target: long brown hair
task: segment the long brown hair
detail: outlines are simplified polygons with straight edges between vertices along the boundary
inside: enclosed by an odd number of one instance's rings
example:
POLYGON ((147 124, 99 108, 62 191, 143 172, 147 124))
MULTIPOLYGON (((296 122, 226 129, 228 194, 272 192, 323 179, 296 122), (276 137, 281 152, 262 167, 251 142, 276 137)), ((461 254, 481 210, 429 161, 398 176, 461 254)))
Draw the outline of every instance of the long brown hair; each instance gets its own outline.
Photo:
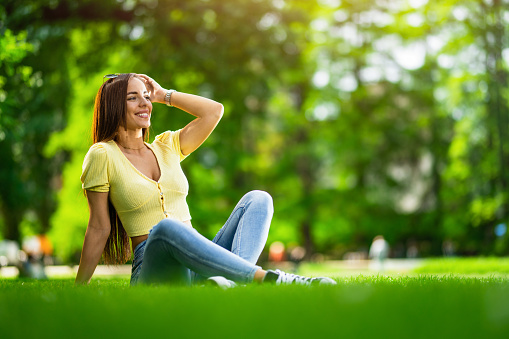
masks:
MULTIPOLYGON (((98 92, 95 101, 92 131, 92 137, 93 143, 110 141, 115 139, 117 132, 120 128, 126 128, 126 108, 128 83, 130 79, 136 76, 135 73, 127 73, 123 74, 119 74, 116 78, 110 79, 103 83, 98 92)), ((111 231, 109 235, 103 252, 104 262, 107 264, 123 264, 131 258, 130 240, 114 207, 110 200, 108 200, 111 231)), ((148 130, 144 128, 143 133, 144 140, 148 141, 148 130)))

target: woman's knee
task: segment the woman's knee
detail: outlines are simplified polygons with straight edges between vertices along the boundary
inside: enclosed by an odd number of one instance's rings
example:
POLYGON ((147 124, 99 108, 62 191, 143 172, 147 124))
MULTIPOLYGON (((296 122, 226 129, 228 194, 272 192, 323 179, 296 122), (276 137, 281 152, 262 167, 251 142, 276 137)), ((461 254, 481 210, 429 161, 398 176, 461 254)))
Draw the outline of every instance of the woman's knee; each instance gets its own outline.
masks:
POLYGON ((269 210, 273 210, 273 200, 271 196, 268 192, 259 190, 254 190, 249 192, 244 196, 253 202, 267 206, 268 209, 269 207, 269 210))
POLYGON ((150 234, 152 238, 162 237, 166 236, 173 237, 184 227, 186 227, 186 225, 179 221, 174 219, 169 219, 167 218, 162 220, 151 230, 150 234))

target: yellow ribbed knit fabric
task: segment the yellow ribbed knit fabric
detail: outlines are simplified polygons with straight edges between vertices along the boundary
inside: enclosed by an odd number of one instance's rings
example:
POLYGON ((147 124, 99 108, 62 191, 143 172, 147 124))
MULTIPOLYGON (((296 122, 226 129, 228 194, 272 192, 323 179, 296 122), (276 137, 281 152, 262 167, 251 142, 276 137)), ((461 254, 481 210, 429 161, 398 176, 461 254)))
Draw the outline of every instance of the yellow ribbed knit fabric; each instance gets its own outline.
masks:
POLYGON ((147 177, 137 170, 125 156, 114 141, 96 143, 91 146, 84 160, 81 179, 83 189, 98 192, 109 192, 109 198, 115 208, 126 231, 130 237, 148 234, 150 229, 164 218, 171 218, 183 221, 191 219, 186 199, 189 187, 188 182, 180 166, 180 162, 186 157, 180 151, 179 131, 168 131, 157 136, 152 144, 145 143, 155 153, 161 172, 161 177, 157 182, 147 177))

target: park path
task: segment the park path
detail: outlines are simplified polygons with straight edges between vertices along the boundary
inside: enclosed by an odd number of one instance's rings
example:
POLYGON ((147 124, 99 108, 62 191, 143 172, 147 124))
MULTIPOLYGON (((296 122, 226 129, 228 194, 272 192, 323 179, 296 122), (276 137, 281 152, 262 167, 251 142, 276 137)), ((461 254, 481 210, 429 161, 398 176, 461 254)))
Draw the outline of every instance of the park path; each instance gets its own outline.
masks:
MULTIPOLYGON (((78 265, 73 266, 63 265, 53 265, 45 267, 45 272, 47 277, 51 278, 66 277, 75 276, 78 269, 78 265)), ((95 271, 94 276, 111 276, 126 275, 130 275, 131 265, 108 266, 104 265, 98 265, 95 271)), ((9 266, 0 268, 0 278, 14 277, 18 276, 19 272, 18 268, 14 266, 9 266)))
MULTIPOLYGON (((321 262, 317 265, 313 263, 302 263, 299 267, 299 273, 312 275, 323 274, 328 271, 327 275, 334 276, 348 276, 361 274, 366 275, 371 275, 383 273, 398 274, 409 274, 422 263, 422 259, 387 259, 384 264, 382 269, 371 260, 334 260, 321 262), (319 266, 319 269, 314 269, 313 266, 319 266)), ((131 272, 131 265, 108 266, 104 265, 98 265, 93 276, 129 276, 131 272)), ((57 265, 45 267, 45 273, 49 278, 68 277, 75 276, 79 266, 57 265)), ((15 277, 20 273, 17 268, 13 266, 9 266, 0 268, 0 278, 15 277)), ((290 262, 281 262, 279 263, 270 263, 262 266, 270 268, 279 268, 283 270, 292 271, 296 266, 290 262)))

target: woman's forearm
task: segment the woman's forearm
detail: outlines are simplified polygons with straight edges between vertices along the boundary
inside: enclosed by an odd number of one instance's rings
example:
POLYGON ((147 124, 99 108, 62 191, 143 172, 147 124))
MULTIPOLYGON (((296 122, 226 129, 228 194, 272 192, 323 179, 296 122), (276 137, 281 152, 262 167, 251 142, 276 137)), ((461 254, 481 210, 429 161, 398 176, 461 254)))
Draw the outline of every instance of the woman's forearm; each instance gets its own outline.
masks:
POLYGON ((88 284, 101 258, 109 233, 104 231, 104 229, 95 228, 88 225, 85 237, 79 266, 75 282, 75 284, 88 284))
POLYGON ((223 108, 222 104, 210 99, 203 97, 195 95, 179 92, 173 92, 171 96, 171 105, 176 107, 187 112, 188 113, 200 118, 209 118, 212 120, 217 122, 221 117, 223 112, 223 108))

